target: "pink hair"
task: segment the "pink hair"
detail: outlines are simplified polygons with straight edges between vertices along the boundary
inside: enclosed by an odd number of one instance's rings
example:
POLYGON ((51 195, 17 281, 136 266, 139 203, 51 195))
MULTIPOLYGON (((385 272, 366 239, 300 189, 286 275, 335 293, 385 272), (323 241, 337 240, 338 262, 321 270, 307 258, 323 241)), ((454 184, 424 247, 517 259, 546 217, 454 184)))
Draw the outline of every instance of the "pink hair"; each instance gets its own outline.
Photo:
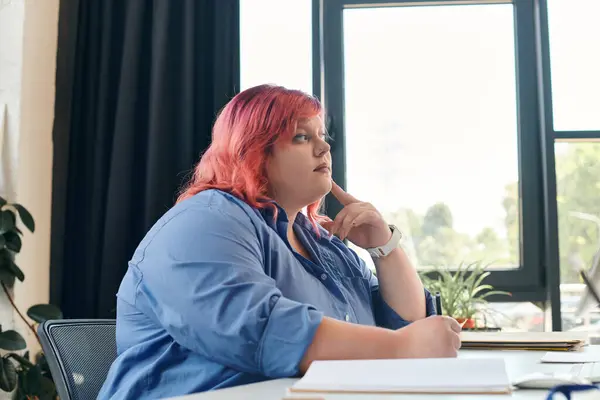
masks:
MULTIPOLYGON (((212 133, 212 142, 195 168, 192 178, 183 189, 177 200, 178 203, 206 189, 217 189, 225 191, 239 198, 255 208, 272 208, 276 218, 278 210, 268 195, 268 184, 266 170, 266 163, 274 145, 280 141, 292 139, 298 120, 324 114, 324 110, 318 99, 298 90, 291 90, 280 86, 268 85, 260 85, 243 91, 234 97, 220 112, 215 122, 212 133)), ((317 235, 319 235, 318 223, 330 220, 318 213, 321 200, 307 206, 307 216, 314 228, 317 235)))

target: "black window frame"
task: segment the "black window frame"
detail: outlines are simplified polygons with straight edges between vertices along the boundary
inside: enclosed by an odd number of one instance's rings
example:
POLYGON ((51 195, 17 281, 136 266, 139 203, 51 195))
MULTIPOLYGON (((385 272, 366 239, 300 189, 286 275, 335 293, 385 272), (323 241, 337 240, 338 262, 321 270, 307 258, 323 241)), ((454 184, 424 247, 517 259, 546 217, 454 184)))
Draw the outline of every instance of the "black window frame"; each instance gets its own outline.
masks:
POLYGON ((554 125, 553 103, 551 69, 551 55, 549 35, 548 8, 548 0, 535 0, 536 36, 538 67, 539 74, 541 126, 540 132, 541 142, 541 152, 543 161, 544 206, 546 210, 545 217, 545 229, 544 248, 547 267, 548 298, 552 306, 552 324, 553 330, 562 330, 560 282, 560 265, 557 204, 557 188, 555 154, 555 142, 592 141, 600 141, 600 130, 560 131, 555 130, 554 125))
MULTIPOLYGON (((512 297, 491 297, 490 301, 528 301, 546 303, 548 296, 547 289, 550 277, 547 273, 549 261, 545 249, 549 240, 546 228, 548 219, 544 193, 547 171, 545 167, 547 160, 540 150, 545 144, 541 139, 543 109, 540 105, 540 69, 538 63, 539 47, 537 29, 539 24, 536 18, 536 1, 530 0, 497 1, 431 0, 403 0, 391 2, 368 0, 313 0, 313 42, 319 49, 313 49, 314 79, 314 93, 324 102, 328 115, 328 128, 332 136, 333 177, 342 187, 346 187, 346 158, 344 142, 344 99, 343 10, 349 8, 455 5, 501 3, 513 4, 515 21, 515 54, 517 85, 518 144, 519 149, 520 241, 521 267, 493 270, 487 281, 498 289, 511 291, 512 297)), ((329 196, 326 200, 326 213, 333 218, 342 207, 329 196)))

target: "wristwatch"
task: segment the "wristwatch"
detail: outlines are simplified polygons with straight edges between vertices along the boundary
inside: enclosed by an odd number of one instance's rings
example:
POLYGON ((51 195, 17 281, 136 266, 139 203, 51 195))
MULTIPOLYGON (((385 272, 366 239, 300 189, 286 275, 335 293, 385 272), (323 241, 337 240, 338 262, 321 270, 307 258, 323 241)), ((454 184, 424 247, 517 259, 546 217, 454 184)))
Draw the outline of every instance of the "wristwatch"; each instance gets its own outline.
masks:
POLYGON ((387 256, 390 253, 397 247, 402 237, 401 231, 394 225, 390 224, 389 227, 392 232, 392 236, 390 240, 386 244, 382 246, 371 248, 365 249, 368 251, 372 258, 379 258, 387 256))

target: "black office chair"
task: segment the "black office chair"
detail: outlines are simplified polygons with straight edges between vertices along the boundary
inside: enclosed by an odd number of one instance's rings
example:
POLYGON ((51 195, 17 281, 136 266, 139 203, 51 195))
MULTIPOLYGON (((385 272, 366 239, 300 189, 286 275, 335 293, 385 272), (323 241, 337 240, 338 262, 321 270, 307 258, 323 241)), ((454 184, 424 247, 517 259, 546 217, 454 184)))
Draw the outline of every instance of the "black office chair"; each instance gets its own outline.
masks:
POLYGON ((116 356, 116 345, 115 336, 116 320, 91 320, 75 319, 73 320, 48 320, 38 326, 38 334, 59 396, 61 400, 87 400, 96 399, 101 387, 106 379, 110 367, 116 356))

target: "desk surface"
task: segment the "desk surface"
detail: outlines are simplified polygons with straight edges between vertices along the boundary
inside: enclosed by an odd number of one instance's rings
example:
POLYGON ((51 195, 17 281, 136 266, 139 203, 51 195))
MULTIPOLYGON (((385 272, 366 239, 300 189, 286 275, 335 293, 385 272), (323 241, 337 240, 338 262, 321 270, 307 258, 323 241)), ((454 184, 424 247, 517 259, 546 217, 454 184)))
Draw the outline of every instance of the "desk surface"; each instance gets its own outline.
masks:
MULTIPOLYGON (((581 368, 581 375, 591 375, 591 368, 597 368, 593 375, 600 375, 600 363, 580 366, 572 364, 554 364, 540 363, 540 358, 546 353, 542 351, 493 351, 463 350, 458 353, 460 358, 492 358, 503 357, 506 362, 508 376, 511 381, 531 372, 570 372, 572 368, 581 368)), ((287 389, 292 386, 296 379, 280 379, 209 392, 178 397, 171 400, 235 400, 239 399, 252 400, 281 400, 287 393, 287 389)), ((312 396, 328 400, 403 400, 407 399, 428 400, 438 400, 442 398, 446 400, 499 400, 508 398, 519 400, 546 400, 547 390, 515 390, 512 394, 500 395, 450 395, 446 394, 432 395, 418 395, 384 394, 380 395, 334 394, 320 394, 312 396)), ((583 400, 600 399, 600 391, 589 391, 581 393, 573 393, 572 400, 583 400)), ((583 351, 600 351, 600 346, 589 346, 583 351)), ((296 396, 300 398, 300 394, 290 395, 290 397, 296 396)), ((556 396, 560 400, 565 399, 560 397, 556 396)))

